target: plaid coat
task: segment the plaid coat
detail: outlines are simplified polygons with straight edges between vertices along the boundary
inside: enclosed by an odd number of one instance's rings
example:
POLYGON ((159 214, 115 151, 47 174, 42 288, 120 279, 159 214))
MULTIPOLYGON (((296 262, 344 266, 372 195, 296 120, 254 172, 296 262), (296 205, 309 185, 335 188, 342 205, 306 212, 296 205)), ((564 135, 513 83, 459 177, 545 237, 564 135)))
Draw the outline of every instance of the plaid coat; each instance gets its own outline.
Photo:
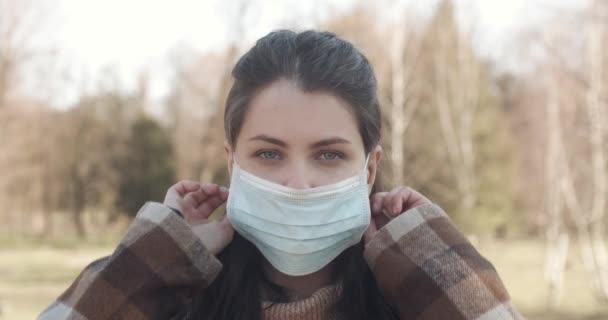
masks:
MULTIPOLYGON (((141 209, 113 254, 88 265, 68 289, 40 315, 38 319, 167 319, 186 304, 189 296, 210 284, 221 270, 221 263, 207 251, 184 220, 170 209, 159 203, 148 202, 141 209)), ((495 270, 454 226, 441 208, 433 204, 427 204, 409 210, 385 225, 367 245, 364 254, 380 288, 391 303, 396 306, 401 319, 524 319, 510 304, 509 296, 495 270)))

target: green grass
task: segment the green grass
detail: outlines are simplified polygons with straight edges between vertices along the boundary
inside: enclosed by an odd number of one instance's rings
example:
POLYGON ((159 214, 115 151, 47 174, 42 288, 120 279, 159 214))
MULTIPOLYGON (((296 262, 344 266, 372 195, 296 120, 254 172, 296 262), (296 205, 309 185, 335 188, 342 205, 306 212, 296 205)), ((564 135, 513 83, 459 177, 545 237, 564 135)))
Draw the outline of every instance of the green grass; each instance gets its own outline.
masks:
POLYGON ((575 247, 571 247, 567 264, 564 283, 564 293, 560 303, 557 307, 551 308, 549 302, 549 290, 544 279, 544 263, 545 255, 543 242, 527 240, 489 241, 483 240, 476 246, 481 253, 493 263, 509 292, 515 305, 528 319, 539 320, 547 320, 570 319, 583 320, 608 319, 608 307, 605 303, 601 303, 593 294, 592 283, 593 279, 584 269, 578 252, 575 247))
MULTIPOLYGON (((591 320, 608 319, 608 306, 604 306, 594 298, 591 289, 590 278, 583 269, 576 251, 571 251, 565 282, 565 294, 559 307, 551 310, 547 306, 547 297, 548 291, 543 279, 543 264, 544 256, 542 243, 528 240, 506 241, 484 241, 476 247, 495 265, 510 293, 517 308, 532 320, 550 320, 572 319, 591 320)), ((56 297, 65 290, 83 267, 95 259, 110 253, 114 248, 108 245, 98 246, 78 246, 73 244, 65 247, 39 247, 24 245, 11 248, 4 246, 0 249, 0 307, 2 311, 0 319, 14 320, 33 319, 56 297)))
POLYGON ((0 319, 15 320, 35 319, 42 309, 56 297, 63 292, 84 266, 96 258, 108 254, 112 251, 112 247, 102 248, 70 249, 40 248, 0 249, 0 308, 2 313, 0 319))

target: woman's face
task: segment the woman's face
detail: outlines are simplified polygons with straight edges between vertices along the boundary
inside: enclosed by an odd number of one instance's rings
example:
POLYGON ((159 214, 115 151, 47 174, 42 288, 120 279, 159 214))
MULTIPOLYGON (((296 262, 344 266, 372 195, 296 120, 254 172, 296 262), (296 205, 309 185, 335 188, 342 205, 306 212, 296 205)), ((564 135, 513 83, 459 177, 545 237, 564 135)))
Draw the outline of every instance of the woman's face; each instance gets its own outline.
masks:
MULTIPOLYGON (((366 157, 363 142, 354 116, 349 111, 349 106, 336 96, 321 92, 304 92, 291 80, 279 80, 259 92, 252 100, 236 142, 236 149, 226 143, 228 167, 231 168, 233 160, 243 169, 263 178, 285 186, 298 189, 311 188, 330 184, 356 175, 364 168, 366 157)), ((368 183, 370 189, 374 181, 381 150, 379 146, 372 151, 366 168, 369 172, 368 183)))

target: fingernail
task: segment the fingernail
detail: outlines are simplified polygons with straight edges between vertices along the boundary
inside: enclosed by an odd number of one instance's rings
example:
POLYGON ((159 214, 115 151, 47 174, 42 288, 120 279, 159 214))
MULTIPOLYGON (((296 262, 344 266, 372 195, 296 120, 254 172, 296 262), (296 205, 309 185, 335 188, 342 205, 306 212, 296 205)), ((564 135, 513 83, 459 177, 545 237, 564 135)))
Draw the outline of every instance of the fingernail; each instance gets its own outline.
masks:
POLYGON ((227 188, 222 186, 221 188, 220 186, 220 191, 223 192, 228 192, 228 189, 227 188))

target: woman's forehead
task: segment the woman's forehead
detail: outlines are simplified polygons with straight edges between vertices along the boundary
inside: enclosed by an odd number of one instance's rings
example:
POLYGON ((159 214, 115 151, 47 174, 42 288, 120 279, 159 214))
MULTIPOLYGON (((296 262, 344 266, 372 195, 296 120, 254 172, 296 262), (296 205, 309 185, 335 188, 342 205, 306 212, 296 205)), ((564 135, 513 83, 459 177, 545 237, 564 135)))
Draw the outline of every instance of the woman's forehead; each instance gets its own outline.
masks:
POLYGON ((357 122, 348 104, 336 96, 326 92, 306 92, 300 89, 293 81, 285 80, 280 80, 265 88, 252 99, 240 133, 239 140, 248 139, 257 135, 264 135, 274 137, 280 137, 287 140, 305 141, 326 139, 330 137, 337 137, 349 140, 354 144, 362 144, 357 122))

